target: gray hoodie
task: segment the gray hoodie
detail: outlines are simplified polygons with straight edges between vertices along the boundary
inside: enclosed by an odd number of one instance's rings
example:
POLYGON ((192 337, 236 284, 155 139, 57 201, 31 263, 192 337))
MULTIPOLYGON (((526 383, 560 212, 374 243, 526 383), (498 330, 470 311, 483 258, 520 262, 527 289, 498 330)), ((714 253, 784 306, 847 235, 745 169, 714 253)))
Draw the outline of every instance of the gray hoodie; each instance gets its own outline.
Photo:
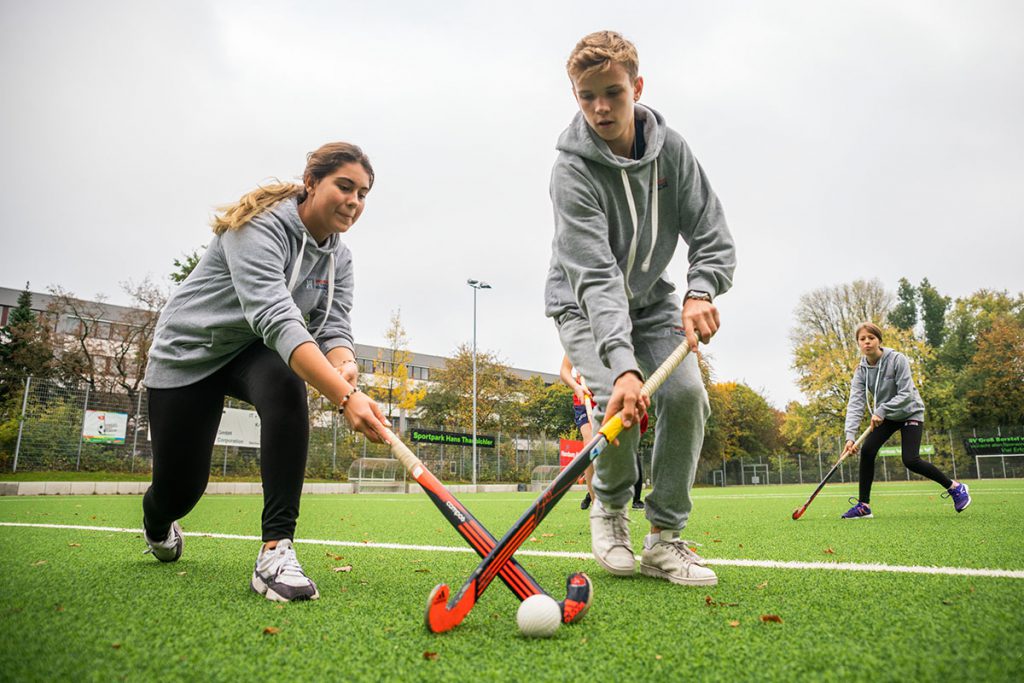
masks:
POLYGON ((299 218, 296 197, 281 201, 240 228, 215 236, 194 271, 174 292, 160 315, 143 383, 149 388, 173 388, 192 384, 214 373, 250 344, 258 340, 277 352, 287 364, 296 346, 314 340, 324 354, 340 345, 351 349, 353 342, 350 321, 354 285, 351 252, 336 233, 319 247, 299 218))
POLYGON ((923 421, 925 406, 913 381, 909 362, 906 356, 892 349, 882 348, 882 355, 875 365, 870 365, 864 356, 858 365, 851 382, 851 390, 847 410, 845 429, 847 439, 852 441, 857 438, 860 424, 864 414, 868 392, 872 395, 872 413, 887 420, 898 421, 914 420, 923 421))
POLYGON ((601 360, 617 378, 625 371, 638 370, 631 339, 631 311, 665 299, 676 289, 665 272, 681 237, 688 246, 688 287, 718 296, 730 288, 735 264, 735 248, 722 208, 699 164, 681 136, 667 126, 660 114, 649 108, 635 104, 635 115, 643 125, 646 148, 642 158, 635 160, 615 156, 579 113, 557 141, 558 156, 549 182, 555 221, 551 263, 545 289, 545 315, 555 318, 569 312, 581 314, 589 321, 601 360))

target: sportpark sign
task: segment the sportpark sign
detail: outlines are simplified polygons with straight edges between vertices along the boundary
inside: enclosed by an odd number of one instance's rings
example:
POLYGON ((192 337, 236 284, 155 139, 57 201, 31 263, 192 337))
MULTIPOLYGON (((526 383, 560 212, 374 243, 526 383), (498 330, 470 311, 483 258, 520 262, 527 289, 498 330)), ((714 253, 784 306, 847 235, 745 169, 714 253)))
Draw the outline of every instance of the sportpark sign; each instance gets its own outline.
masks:
MULTIPOLYGON (((901 446, 887 446, 879 449, 878 454, 880 456, 900 456, 902 453, 901 446)), ((934 445, 929 444, 925 444, 920 447, 919 455, 924 455, 931 456, 935 455, 935 449, 934 445)))
POLYGON ((965 438, 964 443, 967 451, 971 456, 984 455, 1016 455, 1024 453, 1024 436, 997 436, 993 437, 973 437, 965 438))
MULTIPOLYGON (((463 446, 473 446, 473 436, 469 434, 430 430, 411 429, 411 440, 416 443, 424 443, 463 446)), ((495 437, 478 434, 476 440, 476 446, 486 448, 495 448, 495 437)))

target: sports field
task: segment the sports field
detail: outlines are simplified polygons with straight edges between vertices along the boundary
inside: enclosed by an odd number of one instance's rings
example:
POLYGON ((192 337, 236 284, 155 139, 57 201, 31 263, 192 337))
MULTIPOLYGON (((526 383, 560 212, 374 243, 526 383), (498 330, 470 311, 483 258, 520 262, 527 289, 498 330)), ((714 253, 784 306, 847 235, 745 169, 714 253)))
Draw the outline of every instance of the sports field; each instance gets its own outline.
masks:
MULTIPOLYGON (((974 504, 959 516, 933 483, 879 484, 874 489, 875 520, 840 521, 853 485, 829 485, 798 522, 789 518, 814 485, 695 490, 696 509, 684 536, 695 541, 720 578, 716 588, 686 588, 644 578, 620 579, 604 574, 589 556, 589 531, 576 494, 568 495, 516 557, 559 600, 567 573, 583 569, 592 576, 596 593, 590 613, 576 626, 563 626, 550 640, 526 640, 515 626, 516 599, 496 580, 462 625, 446 635, 429 635, 422 624, 426 596, 437 582, 459 587, 478 562, 424 495, 303 496, 297 543, 299 558, 323 595, 318 602, 276 605, 248 591, 248 578, 258 545, 260 497, 208 495, 183 522, 187 540, 181 562, 163 565, 142 554, 139 497, 0 497, 0 680, 524 680, 1024 680, 1024 480, 970 481, 974 504)), ((460 495, 462 502, 499 538, 530 503, 531 494, 460 495)), ((633 539, 638 549, 645 528, 640 514, 633 513, 633 539)))

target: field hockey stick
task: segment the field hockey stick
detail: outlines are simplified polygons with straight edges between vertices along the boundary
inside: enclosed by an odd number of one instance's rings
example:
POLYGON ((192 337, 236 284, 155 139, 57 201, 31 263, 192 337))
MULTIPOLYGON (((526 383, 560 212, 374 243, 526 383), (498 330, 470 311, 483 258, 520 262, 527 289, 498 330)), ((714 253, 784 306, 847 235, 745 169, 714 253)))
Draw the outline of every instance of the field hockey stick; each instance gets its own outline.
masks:
MULTIPOLYGON (((421 487, 444 517, 477 553, 481 557, 485 557, 494 548, 496 541, 490 533, 451 493, 423 464, 421 460, 390 430, 385 430, 385 438, 393 454, 421 487)), ((592 597, 592 585, 589 577, 581 571, 568 575, 565 599, 559 602, 564 624, 576 623, 587 613, 592 597)), ((513 559, 502 568, 499 577, 520 601, 537 594, 547 594, 535 579, 513 559)))
POLYGON ((792 519, 797 520, 802 516, 808 507, 818 494, 823 488, 844 460, 855 451, 859 449, 865 439, 872 430, 873 426, 869 425, 854 443, 852 448, 843 451, 838 460, 828 472, 812 494, 802 506, 794 510, 792 514, 792 519))
MULTIPOLYGON (((447 631, 460 624, 493 580, 545 517, 572 486, 589 464, 601 454, 609 443, 613 443, 624 429, 620 412, 605 423, 582 451, 571 461, 542 493, 482 561, 449 602, 449 585, 440 584, 434 588, 428 599, 426 622, 429 630, 436 633, 447 631)), ((678 366, 689 351, 688 342, 683 342, 646 381, 641 390, 642 395, 649 397, 678 366)))

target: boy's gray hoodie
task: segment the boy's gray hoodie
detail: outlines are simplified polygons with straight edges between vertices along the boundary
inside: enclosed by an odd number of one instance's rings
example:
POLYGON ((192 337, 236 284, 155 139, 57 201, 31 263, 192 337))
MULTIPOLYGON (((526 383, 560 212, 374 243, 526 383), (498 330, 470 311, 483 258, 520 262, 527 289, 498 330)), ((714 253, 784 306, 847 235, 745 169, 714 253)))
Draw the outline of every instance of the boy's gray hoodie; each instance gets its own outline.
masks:
POLYGON ((864 356, 858 365, 851 382, 851 391, 847 409, 845 429, 847 439, 852 441, 857 438, 860 424, 863 419, 868 392, 873 395, 872 413, 887 420, 898 421, 914 420, 923 421, 925 406, 913 381, 909 361, 905 355, 889 348, 882 348, 882 355, 875 365, 870 365, 864 356))
POLYGON ((241 228, 215 236, 195 269, 175 291, 160 315, 143 383, 149 388, 173 388, 192 384, 214 373, 257 339, 278 353, 287 364, 296 346, 314 340, 324 353, 339 346, 353 348, 350 318, 354 287, 351 252, 334 233, 319 247, 299 218, 296 198, 282 200, 241 228), (331 284, 334 290, 329 312, 325 311, 331 284), (309 329, 319 330, 314 338, 309 329))
POLYGON ((688 287, 718 296, 730 288, 735 264, 735 248, 721 206, 699 164, 681 136, 667 126, 660 114, 649 108, 635 104, 635 116, 642 122, 646 147, 641 160, 624 159, 613 154, 606 143, 592 131, 580 112, 557 141, 558 156, 549 182, 555 221, 551 263, 545 289, 545 314, 556 319, 568 312, 579 312, 589 321, 600 358, 616 378, 626 371, 638 370, 631 339, 631 311, 665 299, 676 289, 665 273, 681 237, 688 246, 688 287))

